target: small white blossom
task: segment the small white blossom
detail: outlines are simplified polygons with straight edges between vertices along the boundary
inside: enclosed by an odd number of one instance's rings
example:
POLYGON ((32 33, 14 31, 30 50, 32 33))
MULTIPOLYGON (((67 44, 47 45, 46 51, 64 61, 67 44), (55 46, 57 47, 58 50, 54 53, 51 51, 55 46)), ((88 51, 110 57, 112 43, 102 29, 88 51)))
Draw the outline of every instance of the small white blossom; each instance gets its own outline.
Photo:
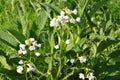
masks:
POLYGON ((28 66, 27 71, 28 72, 29 72, 33 71, 34 73, 35 69, 35 67, 34 69, 31 63, 30 63, 26 65, 28 66))
POLYGON ((64 16, 65 14, 64 10, 63 12, 62 10, 60 13, 61 16, 64 16))
POLYGON ((35 46, 30 46, 29 49, 31 51, 35 50, 35 46))
POLYGON ((95 77, 93 73, 92 72, 88 74, 87 77, 89 80, 94 80, 95 77))
POLYGON ((17 63, 22 64, 23 64, 23 60, 21 60, 17 63))
POLYGON ((30 44, 30 40, 28 38, 26 41, 25 39, 25 44, 28 45, 30 44))
POLYGON ((39 57, 41 55, 39 54, 41 53, 37 52, 36 51, 35 56, 39 57))
POLYGON ((69 44, 70 42, 70 40, 66 40, 66 42, 64 43, 69 44))
POLYGON ((77 13, 77 9, 75 9, 71 12, 76 15, 77 13))
POLYGON ((79 78, 84 80, 85 78, 83 73, 79 73, 79 78))
POLYGON ((55 49, 59 49, 59 45, 55 45, 54 47, 55 49))
POLYGON ((23 68, 22 66, 17 66, 17 72, 20 74, 22 74, 23 68))
POLYGON ((31 40, 32 42, 36 40, 34 38, 30 38, 30 42, 31 40))
POLYGON ((41 48, 41 44, 38 44, 37 47, 41 48))
POLYGON ((37 44, 38 46, 37 41, 35 41, 31 44, 33 44, 33 46, 37 46, 37 44))
POLYGON ((73 18, 71 18, 70 21, 70 23, 75 23, 75 19, 73 18))
POLYGON ((73 58, 72 60, 71 58, 70 63, 73 64, 75 60, 73 58))
POLYGON ((19 45, 20 49, 23 49, 24 51, 25 47, 25 44, 21 44, 19 45))
POLYGON ((78 22, 80 22, 80 17, 77 17, 76 20, 78 22))
POLYGON ((18 52, 18 54, 24 54, 24 55, 28 52, 25 50, 20 49, 18 52))
POLYGON ((68 9, 65 10, 67 14, 72 14, 72 10, 68 9))
POLYGON ((58 20, 55 18, 53 18, 50 22, 50 27, 59 26, 58 20))
POLYGON ((85 56, 81 56, 80 58, 79 56, 80 63, 85 63, 86 61, 86 57, 85 56))
POLYGON ((58 20, 61 24, 63 27, 67 21, 68 22, 69 17, 64 15, 64 12, 61 12, 60 16, 58 16, 58 20))

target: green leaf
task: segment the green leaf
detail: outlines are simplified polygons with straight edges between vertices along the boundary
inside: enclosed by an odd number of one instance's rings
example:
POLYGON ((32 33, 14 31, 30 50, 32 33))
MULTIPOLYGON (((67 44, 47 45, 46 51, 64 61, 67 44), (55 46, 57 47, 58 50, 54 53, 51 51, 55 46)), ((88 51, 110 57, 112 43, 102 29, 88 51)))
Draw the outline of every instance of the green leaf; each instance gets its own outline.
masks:
POLYGON ((109 39, 105 40, 101 41, 102 42, 98 45, 97 49, 97 53, 98 53, 102 51, 107 48, 113 44, 120 42, 117 40, 107 40, 109 39))
POLYGON ((5 68, 9 70, 11 69, 11 67, 7 62, 5 57, 4 56, 0 56, 0 62, 4 67, 5 68))
POLYGON ((18 43, 14 37, 12 36, 7 32, 0 30, 0 41, 6 45, 16 49, 18 45, 18 43))
POLYGON ((101 8, 107 1, 108 0, 104 0, 100 1, 97 1, 97 3, 93 5, 93 6, 89 14, 91 17, 95 14, 97 10, 101 8))
POLYGON ((56 6, 52 4, 45 3, 41 3, 41 5, 45 7, 49 7, 50 9, 58 14, 60 13, 60 9, 56 6))
POLYGON ((44 13, 46 12, 42 10, 40 13, 40 14, 36 20, 36 25, 38 26, 37 30, 38 36, 43 28, 44 28, 48 17, 46 13, 44 13))
POLYGON ((17 41, 21 43, 24 43, 25 39, 25 36, 17 31, 15 30, 8 30, 8 31, 16 40, 17 41))

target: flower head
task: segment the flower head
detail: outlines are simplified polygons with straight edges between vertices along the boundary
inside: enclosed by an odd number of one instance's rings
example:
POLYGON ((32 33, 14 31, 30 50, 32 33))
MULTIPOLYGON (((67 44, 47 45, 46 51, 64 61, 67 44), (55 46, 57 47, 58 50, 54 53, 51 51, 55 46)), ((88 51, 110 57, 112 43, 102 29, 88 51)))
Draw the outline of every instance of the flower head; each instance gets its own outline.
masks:
POLYGON ((95 78, 94 74, 92 72, 88 74, 87 77, 89 80, 94 80, 95 78))
POLYGON ((31 51, 35 50, 35 46, 30 46, 29 49, 31 51))
POLYGON ((73 58, 72 60, 71 58, 70 63, 73 64, 75 60, 73 58))
POLYGON ((59 49, 59 45, 55 45, 54 47, 55 49, 59 49))
POLYGON ((35 56, 39 57, 41 54, 39 52, 35 52, 35 56))
POLYGON ((76 20, 78 22, 80 22, 80 17, 77 17, 76 20))
POLYGON ((22 75, 23 67, 19 65, 18 67, 17 65, 17 71, 20 75, 21 73, 22 75))
POLYGON ((70 23, 75 23, 75 19, 73 18, 71 18, 70 21, 70 23))
POLYGON ((77 9, 75 9, 71 12, 76 15, 77 13, 77 9))
POLYGON ((65 43, 68 44, 70 43, 70 40, 68 38, 65 43))
POLYGON ((80 63, 85 63, 86 61, 86 57, 85 56, 81 56, 79 57, 80 63))
POLYGON ((29 66, 27 68, 27 72, 29 72, 33 71, 34 73, 35 69, 35 67, 34 69, 31 63, 30 63, 26 65, 29 66))
POLYGON ((22 64, 23 64, 23 60, 21 60, 17 63, 22 64))
POLYGON ((84 80, 85 78, 83 73, 79 73, 79 78, 84 80))
POLYGON ((25 49, 25 45, 23 44, 21 44, 19 45, 20 49, 24 50, 25 49))
POLYGON ((58 19, 54 18, 50 21, 50 27, 59 26, 58 19))

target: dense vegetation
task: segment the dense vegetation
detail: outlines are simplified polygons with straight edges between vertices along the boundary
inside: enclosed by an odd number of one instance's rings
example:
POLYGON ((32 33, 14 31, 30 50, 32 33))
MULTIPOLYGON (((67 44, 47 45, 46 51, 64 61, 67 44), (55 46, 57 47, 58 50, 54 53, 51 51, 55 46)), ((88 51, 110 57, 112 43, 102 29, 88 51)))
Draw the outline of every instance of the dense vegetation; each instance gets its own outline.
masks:
POLYGON ((120 22, 120 0, 0 0, 0 80, 58 80, 120 80, 120 22))

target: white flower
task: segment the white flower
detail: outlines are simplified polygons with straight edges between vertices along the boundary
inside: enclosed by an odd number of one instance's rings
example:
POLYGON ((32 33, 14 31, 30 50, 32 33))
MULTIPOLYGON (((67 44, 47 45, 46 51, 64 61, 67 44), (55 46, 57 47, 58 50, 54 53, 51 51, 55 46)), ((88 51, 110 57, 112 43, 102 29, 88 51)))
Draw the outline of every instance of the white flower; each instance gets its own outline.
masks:
POLYGON ((17 63, 22 64, 23 64, 23 60, 21 60, 17 63))
POLYGON ((17 72, 20 74, 22 74, 23 68, 22 66, 17 66, 17 72))
POLYGON ((41 44, 38 44, 37 47, 41 48, 41 44))
POLYGON ((75 23, 75 19, 73 18, 71 18, 70 21, 70 23, 75 23))
POLYGON ((85 63, 86 61, 86 57, 85 56, 81 56, 80 58, 79 56, 80 63, 85 63))
POLYGON ((34 41, 36 40, 33 38, 28 39, 33 42, 34 41))
POLYGON ((71 58, 70 63, 73 64, 75 60, 73 58, 72 60, 71 58))
POLYGON ((67 14, 72 14, 72 10, 68 9, 65 10, 67 14))
POLYGON ((57 26, 59 26, 58 20, 55 18, 53 18, 50 22, 50 27, 57 26))
POLYGON ((21 44, 19 45, 20 49, 23 49, 24 51, 25 47, 25 44, 21 44))
POLYGON ((28 52, 25 50, 20 49, 18 52, 18 54, 24 54, 24 55, 28 52))
POLYGON ((69 44, 70 42, 70 40, 66 40, 66 42, 64 43, 69 44))
POLYGON ((25 39, 25 44, 28 45, 30 44, 30 40, 28 38, 26 41, 25 39))
POLYGON ((76 20, 78 22, 80 22, 80 17, 77 17, 76 20))
POLYGON ((85 78, 83 73, 79 73, 79 78, 84 80, 85 78))
POLYGON ((59 45, 55 45, 54 47, 55 49, 59 49, 59 45))
POLYGON ((68 22, 69 17, 64 15, 65 13, 62 11, 61 10, 60 16, 57 17, 59 22, 60 22, 63 27, 67 21, 68 22))
POLYGON ((61 16, 64 16, 65 14, 64 10, 63 12, 62 10, 60 13, 61 16))
POLYGON ((88 74, 87 77, 89 80, 94 80, 95 77, 93 73, 92 72, 88 74))
POLYGON ((27 64, 28 68, 27 67, 27 72, 35 71, 35 67, 34 69, 31 63, 27 64))
POLYGON ((35 46, 30 46, 29 49, 31 51, 35 50, 35 46))
POLYGON ((32 45, 33 43, 33 46, 37 46, 37 44, 38 46, 37 41, 33 41, 32 45))
POLYGON ((40 55, 40 53, 39 52, 35 52, 35 56, 39 57, 40 55))
POLYGON ((75 9, 71 12, 76 15, 77 13, 77 9, 75 9))

